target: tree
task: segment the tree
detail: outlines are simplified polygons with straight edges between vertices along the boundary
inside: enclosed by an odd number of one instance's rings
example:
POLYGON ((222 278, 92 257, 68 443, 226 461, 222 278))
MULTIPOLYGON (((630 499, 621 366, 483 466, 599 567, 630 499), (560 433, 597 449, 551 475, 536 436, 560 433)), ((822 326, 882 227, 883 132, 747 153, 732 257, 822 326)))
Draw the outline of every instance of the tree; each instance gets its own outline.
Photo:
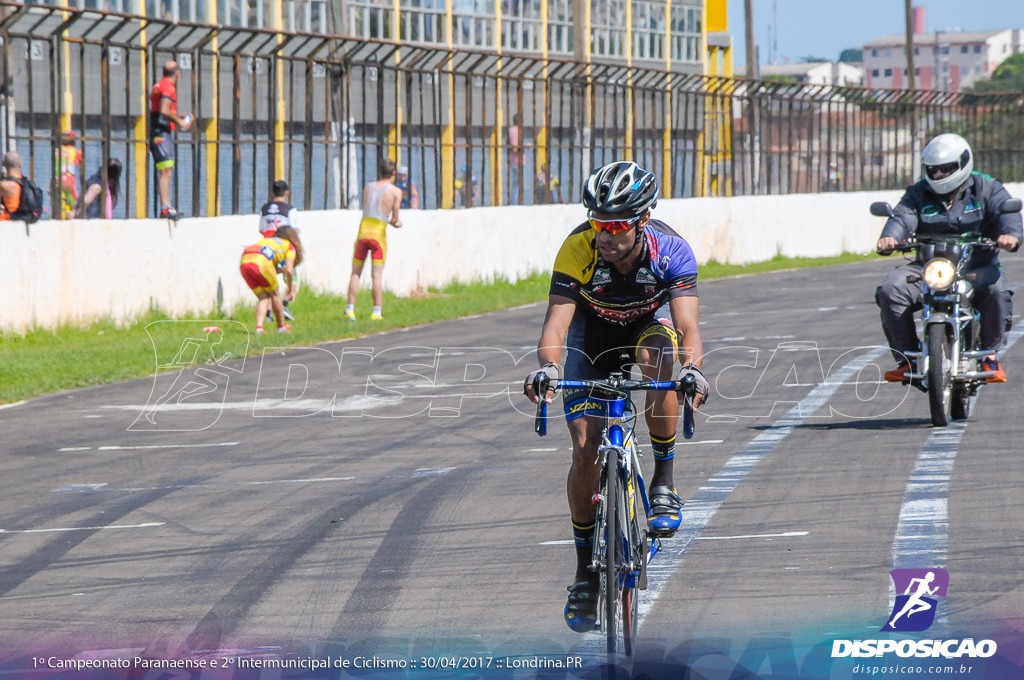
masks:
POLYGON ((863 62, 863 50, 856 48, 846 48, 840 53, 838 61, 841 62, 863 62))
POLYGON ((974 93, 999 92, 1024 92, 1024 53, 1016 53, 1008 58, 995 69, 990 79, 977 81, 971 89, 974 93))

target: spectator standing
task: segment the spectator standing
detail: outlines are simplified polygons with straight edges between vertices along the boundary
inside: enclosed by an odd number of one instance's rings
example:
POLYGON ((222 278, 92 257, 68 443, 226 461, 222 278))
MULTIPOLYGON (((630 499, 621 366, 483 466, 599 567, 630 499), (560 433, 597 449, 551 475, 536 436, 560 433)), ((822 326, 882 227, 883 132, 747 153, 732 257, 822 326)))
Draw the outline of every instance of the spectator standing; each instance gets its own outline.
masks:
POLYGON ((8 221, 12 219, 11 215, 19 208, 21 200, 21 185, 19 181, 23 177, 21 172, 22 160, 19 153, 12 150, 4 154, 2 164, 3 173, 0 179, 0 221, 8 221))
POLYGON ((833 161, 829 163, 828 170, 823 181, 822 192, 833 192, 841 190, 841 175, 839 171, 837 163, 833 161))
MULTIPOLYGON (((272 186, 272 192, 271 201, 263 205, 260 212, 259 230, 265 238, 273 237, 279 228, 287 226, 293 228, 298 234, 298 211, 290 203, 290 188, 285 180, 276 180, 272 186)), ((283 303, 283 315, 286 320, 293 321, 294 317, 288 307, 292 299, 284 298, 283 303)), ((295 273, 292 300, 298 287, 297 269, 295 273)), ((268 310, 267 315, 267 320, 273 320, 273 312, 268 310)))
POLYGON ((419 200, 418 191, 415 184, 409 176, 409 170, 407 166, 400 166, 394 184, 402 190, 402 195, 401 208, 406 209, 410 208, 415 209, 419 209, 419 200))
POLYGON ((173 133, 179 125, 182 131, 190 130, 192 121, 191 114, 182 117, 178 116, 176 86, 180 76, 180 71, 177 63, 172 60, 165 63, 162 78, 154 87, 150 96, 150 148, 157 170, 157 191, 161 207, 159 216, 177 220, 179 214, 170 202, 170 186, 175 160, 173 133))
POLYGON ((467 165, 462 164, 460 174, 455 180, 456 198, 456 205, 463 207, 473 207, 478 201, 480 197, 480 190, 478 178, 469 172, 467 165))
POLYGON ((509 205, 517 205, 522 203, 520 190, 525 159, 522 144, 521 116, 517 112, 513 117, 513 123, 508 129, 509 189, 509 205))
POLYGON ((550 177, 548 163, 544 163, 535 177, 534 202, 538 204, 563 203, 560 188, 560 180, 556 177, 550 177))
POLYGON ((403 224, 398 216, 403 192, 393 184, 395 174, 395 162, 384 158, 379 164, 377 180, 366 184, 363 193, 363 215, 355 244, 345 317, 349 321, 356 321, 355 306, 361 274, 367 257, 371 256, 371 275, 373 308, 370 319, 376 321, 382 320, 382 302, 383 292, 382 277, 386 254, 386 229, 389 224, 399 229, 403 224))
POLYGON ((79 198, 79 176, 82 163, 82 153, 76 146, 77 136, 74 131, 68 130, 61 136, 61 146, 55 154, 55 162, 58 172, 59 191, 61 198, 61 219, 69 219, 75 217, 79 198))
POLYGON ((298 211, 290 203, 290 188, 285 180, 276 180, 272 186, 272 192, 271 201, 263 205, 260 212, 260 218, 259 229, 264 237, 271 237, 277 229, 283 226, 298 227, 297 220, 298 211))
POLYGON ((86 219, 112 219, 114 209, 118 203, 120 191, 120 180, 122 172, 122 163, 116 158, 110 158, 106 165, 106 177, 104 177, 104 170, 101 166, 97 172, 86 180, 85 191, 82 196, 81 204, 74 214, 79 217, 84 211, 86 219))

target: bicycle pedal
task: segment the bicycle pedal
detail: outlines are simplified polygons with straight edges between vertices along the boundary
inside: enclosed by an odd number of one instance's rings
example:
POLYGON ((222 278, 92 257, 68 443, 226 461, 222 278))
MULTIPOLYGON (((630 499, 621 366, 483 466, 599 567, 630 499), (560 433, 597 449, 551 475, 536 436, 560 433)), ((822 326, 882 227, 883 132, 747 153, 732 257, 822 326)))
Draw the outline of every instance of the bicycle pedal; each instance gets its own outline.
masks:
POLYGON ((679 529, 663 529, 649 528, 649 535, 654 538, 669 538, 674 537, 678 530, 679 529))

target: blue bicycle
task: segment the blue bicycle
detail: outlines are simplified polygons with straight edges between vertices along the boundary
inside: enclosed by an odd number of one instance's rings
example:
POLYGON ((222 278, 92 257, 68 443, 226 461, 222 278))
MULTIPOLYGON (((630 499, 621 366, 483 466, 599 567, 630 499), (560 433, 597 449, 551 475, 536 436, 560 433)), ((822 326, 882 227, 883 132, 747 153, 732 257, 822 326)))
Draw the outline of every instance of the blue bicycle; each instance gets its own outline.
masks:
MULTIPOLYGON (((660 550, 660 540, 652 536, 647 522, 650 506, 639 462, 640 453, 634 433, 636 412, 630 395, 632 391, 655 390, 678 390, 684 398, 683 427, 684 438, 690 439, 695 432, 692 405, 696 390, 695 378, 690 374, 677 381, 639 381, 627 379, 620 373, 614 373, 606 380, 550 380, 541 373, 535 385, 538 395, 544 395, 548 389, 578 388, 591 390, 591 395, 600 401, 605 424, 598 452, 602 467, 599 491, 595 498, 597 509, 591 569, 601 575, 601 586, 597 608, 600 629, 606 636, 608 654, 618 653, 620 630, 623 654, 630 656, 635 652, 638 621, 638 591, 647 588, 647 564, 660 550)), ((535 430, 539 436, 546 436, 546 403, 542 398, 537 407, 535 430)))

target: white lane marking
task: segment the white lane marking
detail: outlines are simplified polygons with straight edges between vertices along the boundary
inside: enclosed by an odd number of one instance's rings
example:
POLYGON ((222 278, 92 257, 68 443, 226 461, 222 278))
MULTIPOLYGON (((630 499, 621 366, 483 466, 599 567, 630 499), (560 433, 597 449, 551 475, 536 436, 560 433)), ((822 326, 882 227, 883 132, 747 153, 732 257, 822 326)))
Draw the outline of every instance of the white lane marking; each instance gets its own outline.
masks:
POLYGON ((0 410, 11 408, 25 404, 27 400, 23 400, 15 402, 8 404, 4 404, 0 405, 0 410))
MULTIPOLYGON (((931 568, 944 566, 947 560, 948 540, 948 496, 951 476, 959 446, 968 424, 963 421, 950 423, 946 428, 933 428, 921 451, 907 483, 893 545, 893 567, 897 569, 906 568, 931 568)), ((1007 335, 1004 354, 1024 335, 1024 322, 1020 322, 1007 335)), ((890 610, 894 606, 896 594, 894 584, 890 582, 888 588, 890 610)), ((947 625, 947 620, 941 615, 936 624, 947 625)))
POLYGON ((70 527, 43 529, 13 530, 0 529, 0 534, 30 534, 60 532, 85 531, 91 531, 111 529, 123 529, 146 528, 162 526, 166 523, 160 522, 129 525, 114 525, 83 527, 70 527))
POLYGON ((71 492, 92 491, 101 489, 108 485, 105 483, 84 483, 82 484, 69 484, 52 490, 52 492, 71 492))
POLYGON ((444 467, 440 468, 420 468, 415 470, 412 476, 413 477, 439 476, 444 475, 451 471, 457 469, 454 467, 444 467))
POLYGON ((240 442, 222 442, 220 443, 177 444, 151 445, 108 445, 96 447, 99 451, 122 450, 149 450, 179 448, 198 448, 221 447, 237 446, 240 442))
POLYGON ((556 446, 555 448, 535 448, 527 449, 526 452, 556 452, 559 450, 556 446))
POLYGON ((334 399, 296 399, 292 400, 272 399, 256 399, 248 401, 205 402, 187 401, 176 403, 169 402, 156 405, 148 404, 102 405, 103 409, 121 410, 141 412, 207 411, 212 410, 226 410, 260 412, 280 410, 299 410, 313 412, 327 410, 337 412, 352 411, 389 406, 396 400, 383 394, 376 398, 371 395, 350 396, 340 400, 334 399))
POLYGON ((688 440, 678 440, 674 443, 678 446, 687 445, 719 444, 725 441, 720 439, 712 440, 700 440, 696 441, 688 440))
POLYGON ((566 540, 554 540, 541 542, 539 545, 545 546, 564 545, 574 545, 575 541, 572 539, 568 539, 566 540))
POLYGON ((688 547, 707 525, 721 504, 751 470, 759 462, 811 415, 826 403, 835 391, 867 365, 887 352, 887 348, 878 347, 845 364, 831 376, 835 380, 823 383, 814 388, 795 406, 726 462, 719 472, 697 491, 692 500, 687 500, 682 512, 682 526, 675 538, 663 542, 662 554, 654 559, 648 567, 648 589, 640 600, 638 616, 641 625, 669 580, 678 568, 688 547))
MULTIPOLYGON (((238 447, 239 441, 218 441, 220 442, 200 443, 160 443, 129 445, 130 444, 109 444, 102 447, 96 447, 96 451, 144 451, 148 449, 207 449, 211 447, 238 447)), ((61 449, 57 449, 57 453, 68 453, 78 451, 92 451, 92 447, 66 447, 61 449)))
POLYGON ((251 486, 306 483, 320 483, 344 481, 352 481, 357 478, 349 476, 350 477, 334 477, 299 479, 269 480, 237 482, 215 482, 188 484, 166 485, 147 487, 110 487, 106 484, 78 485, 70 485, 54 489, 53 492, 62 492, 92 490, 100 490, 116 492, 133 492, 184 489, 199 488, 219 488, 243 486, 251 486))
MULTIPOLYGON (((933 429, 920 453, 907 483, 893 546, 893 568, 930 568, 945 565, 948 545, 948 494, 951 475, 958 449, 968 423, 960 420, 946 427, 933 429)), ((1007 335, 1004 354, 1024 335, 1024 322, 1020 322, 1007 335)), ((894 597, 893 587, 890 583, 891 602, 894 597)))
POLYGON ((728 540, 749 539, 772 538, 797 537, 806 536, 810 533, 806 531, 792 531, 788 532, 769 534, 748 535, 726 536, 698 536, 693 540, 728 540))

